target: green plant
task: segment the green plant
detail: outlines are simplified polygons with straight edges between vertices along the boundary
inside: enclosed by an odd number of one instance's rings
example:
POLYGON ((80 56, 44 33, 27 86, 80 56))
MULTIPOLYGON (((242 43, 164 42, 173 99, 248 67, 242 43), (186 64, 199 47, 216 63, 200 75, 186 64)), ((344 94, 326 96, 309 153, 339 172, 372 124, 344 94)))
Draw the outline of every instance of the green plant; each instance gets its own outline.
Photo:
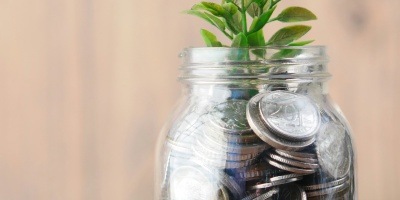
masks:
MULTIPOLYGON (((299 7, 288 7, 275 17, 272 17, 277 6, 281 0, 222 0, 221 4, 209 2, 203 2, 196 4, 189 10, 184 13, 196 16, 201 18, 208 22, 217 28, 227 37, 232 41, 231 47, 251 47, 275 45, 278 46, 302 46, 313 42, 313 40, 305 41, 297 41, 311 29, 311 26, 301 25, 293 25, 285 27, 279 30, 267 41, 264 38, 264 34, 263 29, 266 24, 276 21, 287 23, 314 20, 318 18, 312 12, 305 8, 299 7), (253 18, 250 25, 248 18, 253 18)), ((221 43, 213 33, 201 28, 201 35, 203 39, 208 47, 219 47, 226 46, 221 43)))

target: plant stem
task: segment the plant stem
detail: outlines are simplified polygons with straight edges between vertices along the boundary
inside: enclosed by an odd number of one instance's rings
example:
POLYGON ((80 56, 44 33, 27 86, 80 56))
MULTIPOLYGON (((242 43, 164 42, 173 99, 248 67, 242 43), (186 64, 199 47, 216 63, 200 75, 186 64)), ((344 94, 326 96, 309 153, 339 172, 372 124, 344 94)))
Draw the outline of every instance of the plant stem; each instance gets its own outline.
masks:
POLYGON ((224 30, 225 31, 222 31, 226 37, 227 36, 230 40, 233 40, 233 37, 228 33, 224 30))
POLYGON ((242 28, 244 35, 248 36, 247 35, 247 22, 246 15, 246 11, 244 3, 245 3, 244 0, 242 0, 241 3, 242 7, 241 5, 242 9, 241 8, 242 19, 242 28))

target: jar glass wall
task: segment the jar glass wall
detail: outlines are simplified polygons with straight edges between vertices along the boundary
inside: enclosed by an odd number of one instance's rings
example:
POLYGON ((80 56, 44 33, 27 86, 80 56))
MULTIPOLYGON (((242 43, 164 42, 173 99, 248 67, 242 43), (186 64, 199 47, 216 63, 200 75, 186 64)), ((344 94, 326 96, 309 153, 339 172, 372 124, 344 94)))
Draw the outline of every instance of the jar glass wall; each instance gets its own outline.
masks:
POLYGON ((338 108, 329 97, 327 83, 330 77, 327 68, 327 57, 324 46, 306 47, 231 48, 197 48, 185 49, 181 55, 183 61, 180 79, 184 86, 184 91, 175 113, 160 135, 157 153, 156 184, 156 199, 186 200, 191 199, 207 200, 214 199, 230 200, 243 199, 356 199, 353 143, 351 137, 348 124, 338 108))

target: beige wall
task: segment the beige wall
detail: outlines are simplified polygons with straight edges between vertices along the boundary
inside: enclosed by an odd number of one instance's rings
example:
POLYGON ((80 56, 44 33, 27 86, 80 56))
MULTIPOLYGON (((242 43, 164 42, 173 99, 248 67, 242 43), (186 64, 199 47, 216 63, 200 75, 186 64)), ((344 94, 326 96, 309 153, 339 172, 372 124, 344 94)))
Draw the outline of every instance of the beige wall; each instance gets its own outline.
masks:
MULTIPOLYGON (((179 61, 177 56, 182 47, 202 45, 198 32, 200 27, 212 28, 193 17, 181 15, 179 11, 189 8, 196 0, 145 1, 133 0, 0 0, 0 199, 15 200, 26 200, 69 199, 74 200, 151 199, 152 193, 154 144, 158 133, 180 92, 177 80, 179 61)), ((308 38, 318 39, 316 44, 323 44, 329 47, 331 73, 335 76, 330 85, 331 94, 344 111, 353 127, 358 152, 359 195, 361 200, 398 199, 400 180, 399 133, 400 91, 400 0, 320 0, 316 1, 300 0, 288 1, 293 5, 304 5, 315 11, 319 17, 319 21, 311 23, 314 27, 308 38)))

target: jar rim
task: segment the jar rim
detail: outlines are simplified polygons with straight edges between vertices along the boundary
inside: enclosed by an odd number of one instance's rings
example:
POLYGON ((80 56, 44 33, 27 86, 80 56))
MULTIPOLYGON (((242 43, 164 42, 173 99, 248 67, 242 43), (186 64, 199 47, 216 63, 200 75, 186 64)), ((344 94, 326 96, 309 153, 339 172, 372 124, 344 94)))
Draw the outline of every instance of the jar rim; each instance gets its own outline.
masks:
POLYGON ((315 46, 273 46, 251 47, 242 48, 230 47, 194 47, 184 48, 180 55, 183 67, 189 67, 199 65, 211 65, 215 66, 220 65, 225 65, 234 63, 251 64, 263 64, 279 62, 290 62, 294 63, 306 61, 309 62, 328 62, 328 57, 326 53, 326 46, 317 45, 315 46))
POLYGON ((180 55, 182 60, 180 80, 190 81, 195 80, 215 80, 252 79, 269 79, 274 80, 281 79, 301 79, 313 77, 325 80, 330 77, 326 64, 328 60, 325 46, 266 46, 262 47, 239 48, 223 47, 205 47, 185 48, 180 55))

